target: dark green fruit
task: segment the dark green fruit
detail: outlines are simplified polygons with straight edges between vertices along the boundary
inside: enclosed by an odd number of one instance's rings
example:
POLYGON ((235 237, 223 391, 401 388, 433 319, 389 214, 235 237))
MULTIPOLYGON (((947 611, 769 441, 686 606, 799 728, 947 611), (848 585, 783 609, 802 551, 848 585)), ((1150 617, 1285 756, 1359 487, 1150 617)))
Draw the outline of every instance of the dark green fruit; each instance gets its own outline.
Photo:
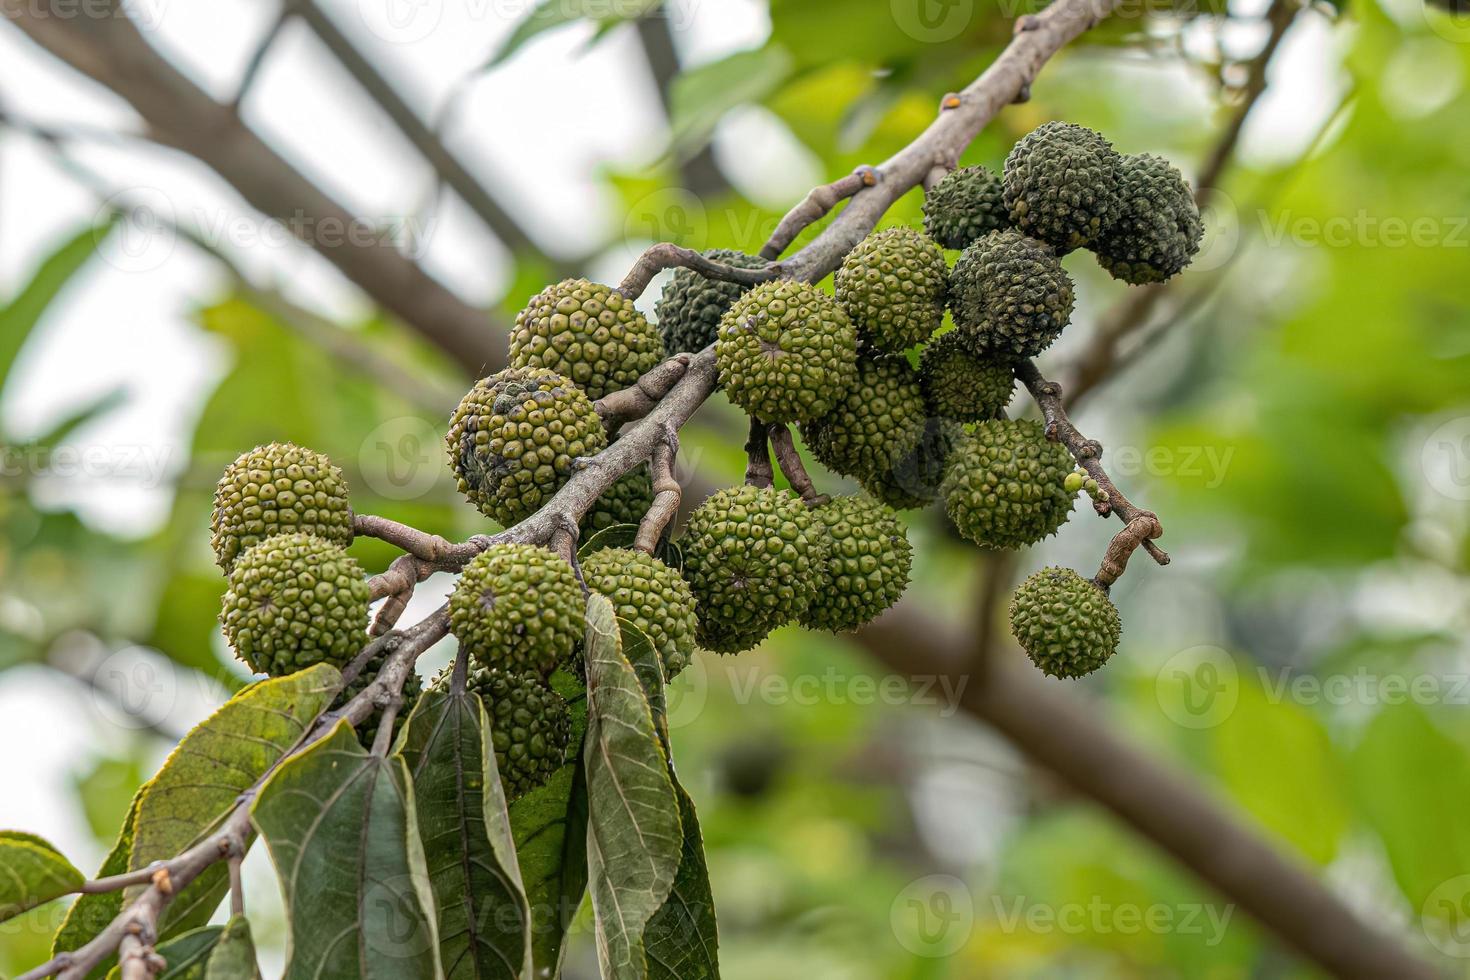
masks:
POLYGON ((1064 446, 1046 439, 1041 423, 1033 420, 998 420, 981 423, 959 440, 950 456, 943 488, 948 514, 964 537, 987 548, 1013 549, 1033 544, 1056 531, 1068 519, 1074 499, 1063 487, 1075 464, 1064 446))
POLYGON ((971 166, 953 170, 942 178, 926 195, 923 208, 926 233, 945 248, 963 249, 990 232, 1008 227, 1011 221, 1004 199, 1001 179, 983 166, 971 166))
MULTIPOLYGON (((734 283, 709 279, 690 269, 680 268, 675 271, 656 304, 657 325, 668 355, 683 352, 695 353, 715 342, 721 317, 749 287, 734 283)), ((737 268, 748 269, 761 268, 767 264, 765 260, 733 250, 717 249, 704 252, 706 257, 737 268)))
POLYGON ((635 308, 633 303, 610 287, 581 279, 570 279, 550 286, 535 296, 517 316, 510 340, 510 365, 516 368, 545 368, 569 378, 595 400, 607 394, 630 386, 665 357, 659 334, 635 308))
MULTIPOLYGON (((342 707, 365 690, 376 678, 393 652, 391 648, 385 647, 373 656, 354 679, 338 696, 333 706, 342 707)), ((423 687, 422 679, 411 668, 402 687, 403 701, 398 710, 394 721, 392 738, 396 739, 403 725, 422 693, 423 687)), ((381 727, 382 712, 376 709, 367 720, 355 728, 363 748, 372 749, 381 727)))
POLYGON ((939 326, 943 318, 948 267, 940 247, 914 229, 899 227, 878 232, 865 238, 847 255, 835 276, 836 294, 867 347, 889 352, 901 352, 928 339, 939 326))
POLYGON ((935 416, 963 423, 981 421, 1001 417, 1014 394, 1015 381, 1011 362, 989 355, 978 355, 972 351, 966 334, 955 329, 927 345, 921 356, 920 379, 929 412, 935 416))
POLYGON ((891 509, 865 496, 838 496, 812 510, 825 530, 828 538, 827 560, 818 571, 816 594, 800 621, 803 626, 835 632, 850 631, 871 621, 900 598, 907 587, 912 555, 904 527, 891 509))
POLYGON ((254 671, 278 678, 324 662, 340 668, 353 658, 365 643, 371 592, 361 567, 338 545, 306 533, 273 536, 247 550, 233 565, 220 616, 225 636, 236 655, 254 671))
POLYGON ((685 668, 694 645, 698 622, 695 599, 688 585, 678 572, 642 551, 620 548, 609 548, 595 552, 582 560, 582 572, 588 588, 605 596, 613 604, 616 616, 637 628, 652 644, 662 661, 666 678, 672 678, 685 668))
POLYGON ((449 598, 450 630, 480 664, 516 672, 531 672, 546 677, 570 655, 585 633, 585 600, 572 565, 547 548, 523 544, 496 544, 474 558, 465 568, 449 598))
POLYGON ((898 510, 922 508, 939 499, 949 456, 958 439, 964 434, 960 424, 936 417, 929 417, 918 427, 897 434, 887 448, 886 462, 879 468, 859 478, 859 483, 868 493, 888 506, 898 510))
POLYGON ((1010 609, 1012 632, 1033 663, 1048 675, 1063 678, 1081 677, 1098 669, 1116 652, 1121 636, 1121 623, 1117 609, 1103 590, 1071 569, 1049 566, 1027 578, 1014 595, 1010 609))
POLYGON ((1142 154, 1124 157, 1120 177, 1120 216, 1095 246, 1099 264, 1115 278, 1135 285, 1166 281, 1185 268, 1198 250, 1204 227, 1193 195, 1179 171, 1164 158, 1142 154))
POLYGON ((714 492, 691 516, 681 540, 685 560, 684 575, 695 597, 699 619, 698 641, 708 649, 732 653, 756 644, 769 631, 803 616, 815 593, 815 572, 825 560, 825 539, 807 507, 791 492, 743 485, 714 492))
POLYGON ((855 383, 827 415, 801 427, 804 439, 816 458, 829 469, 841 475, 859 479, 891 469, 895 446, 916 439, 923 428, 927 413, 917 373, 906 358, 900 356, 864 357, 857 362, 855 383))
MULTIPOLYGON (((565 700, 533 674, 476 666, 467 673, 466 691, 477 694, 483 702, 491 727, 491 738, 501 782, 508 802, 513 801, 547 782, 564 763, 570 736, 569 710, 565 700)), ((435 686, 448 685, 452 676, 452 668, 436 679, 435 686)))
POLYGON ((721 320, 716 348, 720 379, 731 402, 766 423, 806 422, 821 416, 846 394, 854 381, 857 341, 856 330, 836 299, 807 284, 785 279, 757 285, 734 303, 721 320))
POLYGON ((272 443, 245 452, 227 467, 216 488, 211 523, 213 548, 218 565, 228 573, 243 551, 273 535, 303 532, 345 547, 353 541, 353 517, 342 472, 325 455, 288 443, 272 443))
POLYGON ((1003 176, 1004 198, 1013 223, 1024 233, 1048 243, 1062 253, 1096 242, 1119 215, 1118 185, 1122 159, 1109 142, 1097 132, 1071 123, 1047 122, 1017 142, 1006 159, 1003 176))
POLYGON ((955 321, 974 351, 1011 359, 1034 356, 1051 344, 1069 322, 1074 302, 1072 281, 1049 246, 1012 230, 992 233, 966 249, 957 262, 950 276, 950 301, 955 321))
POLYGON ((457 476, 459 489, 482 513, 507 527, 533 514, 569 479, 575 459, 594 455, 608 445, 603 425, 587 395, 563 376, 540 368, 509 368, 478 382, 465 396, 451 418, 446 443, 450 464, 457 476))
POLYGON ((590 537, 600 531, 616 525, 639 524, 654 499, 652 483, 646 466, 638 466, 621 477, 610 486, 593 505, 580 523, 580 540, 584 545, 590 537))

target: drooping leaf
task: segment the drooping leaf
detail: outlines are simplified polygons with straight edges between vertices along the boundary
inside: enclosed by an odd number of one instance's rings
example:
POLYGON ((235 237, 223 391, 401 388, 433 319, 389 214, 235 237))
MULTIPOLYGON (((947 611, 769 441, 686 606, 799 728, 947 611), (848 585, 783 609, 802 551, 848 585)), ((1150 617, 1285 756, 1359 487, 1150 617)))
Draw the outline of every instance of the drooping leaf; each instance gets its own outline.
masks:
POLYGON ((741 105, 760 101, 779 88, 790 76, 794 68, 794 60, 789 52, 779 44, 768 44, 760 49, 737 52, 717 61, 692 69, 677 77, 671 91, 671 124, 675 146, 686 149, 702 144, 727 112, 741 105))
POLYGON ((587 844, 590 887, 596 920, 599 958, 604 978, 645 978, 648 972, 643 947, 645 925, 669 896, 680 861, 683 839, 677 800, 649 703, 637 673, 624 654, 611 602, 595 593, 589 598, 585 649, 588 677, 588 724, 585 748, 589 810, 587 844))
POLYGON ((43 260, 24 287, 0 309, 0 391, 4 388, 6 379, 23 345, 52 302, 74 276, 95 253, 99 245, 110 233, 113 223, 109 222, 81 230, 43 260))
POLYGON ((431 688, 421 696, 409 719, 398 748, 412 777, 420 832, 436 907, 441 960, 449 980, 524 977, 530 969, 530 912, 520 878, 503 790, 497 773, 488 717, 477 694, 453 692, 446 688, 431 688))
POLYGON ((17 831, 0 831, 0 922, 79 889, 86 879, 51 843, 37 836, 17 831))
MULTIPOLYGON (((224 931, 222 926, 206 926, 183 933, 158 945, 157 951, 167 965, 158 976, 158 980, 205 980, 209 961, 224 931)), ((107 975, 107 980, 121 980, 121 968, 114 966, 107 975)))
POLYGON ((718 941, 713 897, 704 852, 703 841, 693 801, 675 779, 683 839, 681 859, 671 892, 661 907, 650 919, 645 930, 644 941, 649 980, 719 980, 718 941))
MULTIPOLYGON (((340 673, 331 665, 321 664, 289 676, 266 680, 248 687, 188 733, 142 792, 135 823, 129 868, 135 870, 176 855, 213 830, 244 793, 297 743, 319 713, 329 705, 340 685, 340 673)), ((227 889, 227 868, 218 862, 203 873, 168 905, 160 934, 173 936, 206 923, 227 889)))
POLYGON ((225 925, 213 950, 209 956, 203 980, 260 980, 260 973, 249 923, 243 916, 236 916, 225 925))
POLYGON ((610 6, 603 0, 542 0, 515 28, 485 65, 487 71, 505 62, 532 39, 546 32, 586 19, 591 20, 599 26, 599 37, 611 27, 639 16, 658 7, 663 0, 642 0, 610 6))
POLYGON ((567 762, 545 783, 516 800, 508 809, 520 873, 531 910, 533 963, 537 976, 554 976, 559 973, 565 935, 582 902, 587 884, 587 795, 581 748, 586 728, 586 692, 579 680, 563 669, 552 675, 551 686, 569 702, 571 720, 567 762))
MULTIPOLYGON (((73 902, 53 939, 51 955, 79 949, 98 935, 121 912, 123 905, 123 892, 115 891, 82 894, 73 902)), ((96 875, 99 879, 125 873, 128 869, 132 847, 135 821, 139 804, 146 788, 146 783, 134 796, 126 817, 113 846, 96 875)), ((103 977, 116 957, 109 957, 90 973, 89 977, 103 977)))
POLYGON ((376 757, 363 749, 345 719, 332 732, 280 767, 261 788, 251 813, 269 848, 284 893, 291 936, 285 979, 431 980, 439 974, 438 943, 428 876, 418 832, 412 785, 402 757, 376 757))

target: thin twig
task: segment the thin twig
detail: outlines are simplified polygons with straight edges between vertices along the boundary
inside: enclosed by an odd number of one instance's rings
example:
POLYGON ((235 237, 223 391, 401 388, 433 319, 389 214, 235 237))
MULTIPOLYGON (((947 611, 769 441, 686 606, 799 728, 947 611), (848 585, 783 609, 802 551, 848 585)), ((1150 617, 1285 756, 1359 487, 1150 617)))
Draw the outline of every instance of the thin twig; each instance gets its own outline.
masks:
POLYGON ((634 385, 611 393, 594 402, 594 407, 605 426, 611 429, 621 424, 639 419, 648 413, 686 373, 692 355, 680 352, 641 376, 634 385))
POLYGON ((806 470, 789 429, 785 424, 773 424, 767 427, 767 439, 783 475, 807 505, 817 506, 831 499, 818 491, 806 470))
POLYGON ((666 427, 664 441, 655 446, 651 455, 650 469, 652 478, 653 499, 639 526, 633 547, 652 555, 678 511, 682 491, 673 469, 679 446, 678 431, 671 427, 666 427))
POLYGON ((774 471, 769 449, 767 430, 766 426, 755 418, 750 418, 749 434, 744 447, 747 454, 747 463, 744 482, 748 485, 760 488, 771 488, 774 484, 774 471))
POLYGON ((257 43, 243 71, 234 97, 229 104, 230 110, 238 115, 257 77, 265 58, 293 14, 290 3, 284 3, 270 26, 257 43))
POLYGON ((783 270, 780 263, 774 262, 763 267, 753 269, 736 267, 707 257, 700 252, 667 242, 651 245, 642 253, 621 282, 617 290, 626 299, 635 300, 642 296, 652 279, 665 270, 676 268, 690 269, 709 279, 750 286, 780 278, 783 270))
POLYGON ((773 261, 779 258, 803 230, 829 213, 838 203, 851 197, 863 188, 874 186, 879 178, 879 173, 873 167, 863 166, 848 175, 830 183, 812 189, 803 200, 784 215, 760 253, 760 257, 773 261))

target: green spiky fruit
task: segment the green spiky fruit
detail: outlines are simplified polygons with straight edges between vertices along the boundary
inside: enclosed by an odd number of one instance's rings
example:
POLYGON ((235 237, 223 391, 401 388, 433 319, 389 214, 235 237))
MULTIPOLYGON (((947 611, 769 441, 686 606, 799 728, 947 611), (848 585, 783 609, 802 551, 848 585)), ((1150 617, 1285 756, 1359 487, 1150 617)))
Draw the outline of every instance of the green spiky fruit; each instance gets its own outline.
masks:
POLYGON ((652 644, 663 664, 666 678, 672 678, 687 666, 698 626, 695 599, 688 585, 678 572, 642 551, 620 548, 608 548, 595 552, 582 560, 582 571, 587 587, 607 597, 613 604, 617 617, 635 626, 652 644))
MULTIPOLYGON (((391 648, 385 647, 369 660, 352 682, 345 687, 334 702, 334 707, 341 707, 366 690, 379 674, 393 652, 391 648)), ((404 681, 402 688, 403 701, 396 714, 391 737, 395 739, 422 693, 423 687, 422 678, 411 669, 404 681)), ((371 749, 381 728, 382 712, 375 709, 366 721, 355 727, 359 740, 364 748, 371 749)))
POLYGON ((926 195, 923 207, 925 230, 930 237, 946 248, 963 249, 990 232, 1007 228, 1011 222, 1003 197, 1003 188, 1000 178, 983 166, 970 166, 956 169, 945 175, 926 195))
POLYGON ((714 492, 690 517, 682 541, 685 577, 696 600, 699 621, 698 640, 705 648, 733 652, 759 641, 768 631, 799 618, 814 596, 814 572, 825 559, 825 540, 807 507, 791 492, 743 485, 714 492))
MULTIPOLYGON (((475 666, 466 675, 466 691, 475 693, 481 698, 491 725, 491 738, 501 782, 508 802, 513 801, 547 782, 564 763, 570 736, 569 710, 565 700, 533 674, 475 666)), ((452 667, 435 680, 435 686, 448 686, 452 677, 452 667)))
MULTIPOLYGON (((734 302, 750 288, 740 284, 709 279, 691 269, 681 268, 675 271, 656 304, 657 325, 667 353, 697 352, 715 342, 721 318, 734 302)), ((748 269, 761 268, 767 264, 765 260, 735 250, 717 249, 704 252, 706 257, 737 268, 748 269)))
POLYGON ((581 589, 571 564, 547 548, 523 544, 495 544, 477 556, 465 567, 449 599, 450 630, 479 663, 516 672, 531 672, 546 677, 570 655, 585 633, 585 605, 581 589))
POLYGON ((911 562, 911 550, 904 527, 892 510, 866 496, 839 496, 813 509, 828 538, 827 559, 818 570, 816 594, 800 621, 803 626, 835 632, 851 631, 875 618, 900 598, 907 587, 911 562))
POLYGON ((857 341, 855 328, 837 300, 807 284, 784 279, 757 285, 733 304, 723 317, 715 344, 720 379, 731 402, 766 423, 806 422, 820 417, 845 395, 854 382, 857 341))
POLYGON ((1047 440, 1041 422, 1024 419, 981 422, 960 439, 950 456, 943 491, 949 516, 964 537, 987 548, 1012 549, 1030 545, 1055 532, 1069 518, 1074 498, 1064 490, 1066 477, 1073 471, 1073 459, 1063 445, 1047 440))
POLYGON ((1062 253, 1096 242, 1119 215, 1118 183, 1122 159, 1103 135, 1079 125, 1049 121, 1016 142, 1005 162, 1003 178, 1004 198, 1013 224, 1026 234, 1046 242, 1062 253))
POLYGON ((976 353, 990 353, 1003 358, 1032 357, 1050 345, 1069 322, 1074 303, 1073 282, 1048 245, 1010 230, 992 233, 963 251, 950 276, 950 302, 956 324, 976 353))
POLYGON ((1035 665, 1050 676, 1065 678, 1081 677, 1098 669, 1116 652, 1121 636, 1121 622, 1117 609, 1103 590, 1071 569, 1049 566, 1028 577, 1014 595, 1010 609, 1012 633, 1035 665))
POLYGON ((943 320, 948 267, 942 250, 933 241, 909 227, 891 228, 868 236, 847 255, 835 276, 836 294, 866 345, 882 351, 901 352, 928 339, 943 320))
POLYGON ((963 432, 960 424, 932 416, 914 429, 898 433, 887 447, 884 465, 858 478, 858 482, 872 497, 897 510, 922 508, 939 499, 950 453, 963 432))
POLYGON ((510 365, 519 368, 545 368, 563 375, 582 388, 593 401, 629 386, 663 359, 663 345, 656 329, 635 309, 634 304, 612 288, 583 279, 568 279, 544 289, 517 315, 510 339, 510 365))
POLYGON ((303 532, 345 547, 353 541, 353 517, 346 484, 341 471, 323 454, 288 443, 272 443, 245 452, 227 467, 216 488, 211 523, 213 550, 218 564, 227 574, 243 551, 273 535, 303 532))
POLYGON ((575 459, 599 453, 608 443, 602 423, 586 394, 563 376, 541 368, 509 368, 478 382, 465 396, 451 417, 446 444, 450 464, 457 476, 459 489, 483 514, 508 527, 537 511, 570 477, 575 459))
POLYGON ((580 524, 580 541, 584 544, 593 534, 616 525, 638 524, 646 513, 653 500, 652 483, 646 466, 639 466, 625 474, 612 484, 594 503, 580 524))
POLYGON ((361 567, 341 546, 309 534, 276 535, 251 547, 236 561, 229 577, 220 617, 226 639, 238 657, 254 671, 275 677, 289 674, 323 662, 341 668, 363 647, 371 592, 361 567))
POLYGON ((1097 243, 1095 248, 1099 264, 1115 278, 1134 285, 1166 281, 1185 268, 1198 250, 1204 228, 1193 194, 1180 172, 1164 158, 1147 154, 1124 156, 1120 176, 1120 212, 1118 218, 1097 243))
POLYGON ((818 460, 835 473, 857 479, 890 467, 893 446, 907 438, 916 438, 923 426, 927 413, 917 373, 906 358, 900 356, 863 357, 857 363, 855 383, 827 415, 801 427, 804 439, 818 460))
POLYGON ((977 355, 972 351, 966 335, 955 329, 927 345, 921 356, 920 379, 929 411, 935 416, 963 423, 982 421, 1000 417, 1013 396, 1016 383, 1010 361, 990 355, 977 355))

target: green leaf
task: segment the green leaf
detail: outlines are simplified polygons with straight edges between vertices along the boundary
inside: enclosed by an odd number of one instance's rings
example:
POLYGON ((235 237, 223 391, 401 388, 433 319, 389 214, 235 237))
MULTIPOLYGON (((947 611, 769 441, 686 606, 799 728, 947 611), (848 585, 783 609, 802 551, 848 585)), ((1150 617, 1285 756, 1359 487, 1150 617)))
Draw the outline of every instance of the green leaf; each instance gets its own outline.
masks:
POLYGON ((614 524, 596 531, 581 543, 578 550, 579 557, 584 557, 605 548, 631 548, 637 538, 638 524, 614 524))
POLYGON ((683 148, 701 145, 728 111, 739 106, 763 100, 788 80, 794 68, 794 60, 785 48, 777 44, 768 44, 760 49, 738 52, 720 60, 693 69, 677 77, 670 92, 671 124, 674 145, 683 148))
POLYGON ((484 70, 492 69, 505 62, 531 40, 542 34, 585 19, 593 20, 600 28, 598 37, 604 36, 611 27, 625 21, 634 19, 659 6, 662 0, 644 0, 616 5, 617 14, 609 14, 610 5, 604 0, 544 0, 518 24, 485 65, 484 70))
POLYGON ((74 276, 88 261, 111 230, 114 223, 110 221, 83 230, 65 242, 41 262, 27 284, 0 311, 0 391, 4 388, 5 382, 23 345, 50 305, 74 276))
POLYGON ((624 654, 612 606, 606 598, 595 593, 589 598, 585 652, 588 675, 588 725, 584 747, 589 801, 588 864, 602 975, 610 980, 646 977, 648 970, 643 949, 644 927, 670 894, 681 857, 683 840, 678 804, 651 709, 637 672, 624 654))
POLYGON ((33 908, 78 890, 85 881, 84 876, 50 843, 37 836, 17 831, 0 831, 0 921, 5 921, 33 908))
POLYGON ((249 923, 243 916, 235 916, 224 926, 217 943, 209 958, 204 976, 205 980, 260 980, 260 974, 249 923))
POLYGON ((643 936, 649 980, 719 980, 716 919, 712 892, 704 852, 702 836, 693 801, 675 779, 674 785, 683 832, 683 845, 679 867, 669 897, 649 920, 643 936))
MULTIPOLYGON (((168 965, 158 976, 158 980, 205 980, 208 963, 225 929, 220 926, 207 926, 185 932, 170 940, 159 944, 156 950, 168 965)), ((113 967, 107 975, 108 980, 121 980, 121 967, 113 967)))
POLYGON ((438 917, 439 950, 447 978, 516 978, 530 971, 530 912, 517 865, 506 805, 496 766, 488 719, 479 696, 432 687, 421 696, 410 717, 398 747, 413 781, 419 827, 438 917))
POLYGON ((518 863, 532 915, 532 959, 537 976, 559 976, 565 936, 583 900, 587 882, 587 802, 585 772, 582 762, 582 748, 586 725, 586 697, 581 682, 563 669, 551 677, 551 686, 567 700, 572 713, 567 762, 543 785, 530 791, 510 805, 509 814, 518 863))
MULTIPOLYGON (((123 894, 121 890, 81 895, 73 902, 53 939, 51 955, 79 949, 102 932, 123 909, 123 894)), ((147 784, 135 794, 113 847, 103 862, 96 876, 100 879, 125 873, 128 869, 132 847, 135 821, 139 805, 147 784)), ((103 977, 116 957, 109 957, 90 973, 89 977, 103 977)))
MULTIPOLYGON (((250 685, 186 735, 142 793, 135 824, 129 869, 136 870, 176 855, 212 831, 245 792, 291 749, 330 703, 340 685, 340 673, 331 665, 321 664, 295 674, 250 685)), ((175 934, 207 923, 227 887, 227 868, 218 862, 202 874, 170 904, 164 916, 163 935, 175 934)))
POLYGON ((292 936, 285 979, 346 980, 433 980, 439 973, 433 903, 416 821, 412 784, 402 757, 376 757, 362 749, 353 730, 344 719, 330 733, 279 768, 263 785, 251 813, 269 848, 283 891, 292 936))

